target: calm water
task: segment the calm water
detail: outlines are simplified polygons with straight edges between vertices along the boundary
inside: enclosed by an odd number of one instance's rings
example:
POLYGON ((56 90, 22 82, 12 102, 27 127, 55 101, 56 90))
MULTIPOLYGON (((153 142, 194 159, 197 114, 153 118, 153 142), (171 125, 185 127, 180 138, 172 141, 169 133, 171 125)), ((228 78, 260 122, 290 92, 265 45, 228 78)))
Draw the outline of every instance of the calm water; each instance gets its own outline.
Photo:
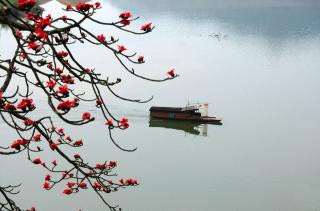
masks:
MULTIPOLYGON (((275 7, 271 2, 258 4, 249 1, 239 6, 228 1, 223 4, 218 1, 205 1, 201 3, 177 1, 165 3, 154 1, 141 1, 129 3, 123 0, 103 4, 104 8, 97 17, 108 18, 128 9, 142 16, 141 23, 150 20, 156 25, 156 31, 144 37, 127 36, 118 32, 111 31, 122 39, 129 49, 134 49, 146 55, 147 63, 138 71, 149 76, 160 77, 170 68, 174 67, 181 77, 176 80, 160 84, 155 84, 135 79, 120 71, 120 67, 104 49, 86 47, 86 52, 80 51, 78 57, 85 63, 92 64, 102 73, 115 78, 119 76, 123 78, 123 84, 116 89, 121 95, 141 98, 156 97, 151 103, 140 105, 118 101, 106 93, 111 108, 119 117, 127 116, 130 120, 132 127, 124 132, 114 132, 120 145, 130 148, 139 147, 135 153, 127 153, 117 150, 108 139, 100 114, 91 107, 85 106, 82 110, 88 110, 97 116, 97 121, 84 130, 76 127, 67 127, 75 136, 84 138, 86 144, 80 151, 93 163, 107 159, 119 160, 118 175, 138 178, 142 185, 110 195, 110 202, 119 203, 125 210, 166 211, 208 210, 231 211, 320 211, 320 112, 319 108, 320 98, 320 15, 318 2, 306 1, 285 1, 281 7, 275 7), (210 114, 224 118, 224 126, 207 125, 207 136, 203 136, 204 125, 198 128, 188 125, 188 131, 171 129, 174 125, 159 127, 149 127, 148 108, 153 105, 174 106, 183 106, 188 102, 210 102, 210 114), (220 40, 216 38, 212 34, 219 34, 220 40)), ((103 210, 102 204, 92 192, 88 191, 68 197, 61 194, 62 186, 51 192, 44 192, 41 187, 44 172, 23 160, 20 156, 1 159, 0 184, 24 183, 17 201, 26 208, 35 205, 41 210, 76 210, 81 207, 84 211, 103 210)), ((12 44, 5 30, 0 33, 0 53, 5 55, 12 44)), ((16 138, 15 134, 8 132, 1 122, 1 142, 16 138)), ((57 3, 51 2, 44 6, 52 13, 58 11, 57 3)), ((100 28, 88 23, 89 28, 99 32, 111 33, 110 29, 100 28)), ((38 95, 38 102, 44 105, 45 99, 38 95)), ((48 112, 45 107, 39 106, 42 112, 48 112)), ((84 48, 76 45, 75 50, 84 48)))

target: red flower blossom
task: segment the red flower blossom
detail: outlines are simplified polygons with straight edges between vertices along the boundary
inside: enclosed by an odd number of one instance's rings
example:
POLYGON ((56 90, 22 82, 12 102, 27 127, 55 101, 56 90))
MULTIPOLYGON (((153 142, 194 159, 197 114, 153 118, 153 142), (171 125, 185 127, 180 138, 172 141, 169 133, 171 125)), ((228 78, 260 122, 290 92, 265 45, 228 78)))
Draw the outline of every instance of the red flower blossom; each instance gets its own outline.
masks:
POLYGON ((7 103, 4 107, 4 109, 12 111, 16 110, 16 108, 13 104, 7 103))
POLYGON ((129 127, 128 120, 127 118, 122 118, 119 122, 120 126, 124 126, 122 127, 127 128, 129 127))
POLYGON ((42 28, 37 28, 35 32, 35 34, 36 36, 46 40, 48 38, 48 34, 45 32, 44 32, 42 28))
POLYGON ((31 120, 29 119, 25 119, 27 120, 24 120, 24 124, 27 126, 30 126, 34 124, 35 123, 31 120))
POLYGON ((35 134, 33 137, 34 142, 35 141, 39 141, 41 138, 41 134, 35 134))
POLYGON ((18 0, 18 4, 17 6, 19 9, 26 10, 30 9, 35 6, 36 2, 35 0, 18 0))
POLYGON ((15 34, 19 39, 22 39, 23 38, 22 33, 21 31, 16 31, 15 34))
POLYGON ((46 176, 45 174, 45 181, 50 181, 51 179, 51 175, 47 174, 46 176))
POLYGON ((91 116, 92 115, 88 112, 84 112, 82 115, 82 119, 85 120, 89 120, 91 116))
POLYGON ((58 148, 58 145, 53 142, 50 142, 49 145, 52 151, 53 149, 53 151, 58 148))
POLYGON ((72 10, 72 5, 68 4, 66 7, 66 10, 72 10))
POLYGON ((62 72, 64 71, 60 68, 57 68, 53 71, 56 72, 58 74, 64 73, 62 72))
POLYGON ((68 87, 66 84, 63 86, 61 86, 57 89, 59 89, 58 92, 59 93, 63 95, 67 95, 69 91, 68 87))
POLYGON ((76 107, 77 106, 77 102, 76 101, 72 101, 69 100, 65 101, 64 101, 59 104, 58 103, 57 109, 60 110, 67 111, 71 109, 72 107, 76 107))
POLYGON ((125 184, 128 185, 137 185, 138 184, 136 179, 128 178, 130 179, 126 179, 125 184))
POLYGON ((50 183, 46 181, 43 185, 43 188, 47 190, 51 189, 50 188, 50 183))
POLYGON ((125 20, 131 18, 132 16, 131 12, 124 12, 120 14, 119 17, 120 18, 125 20))
POLYGON ((69 136, 65 138, 67 139, 66 140, 70 142, 72 141, 71 137, 69 136))
POLYGON ((106 41, 106 37, 102 34, 101 35, 97 35, 97 37, 96 37, 98 41, 104 43, 106 41))
POLYGON ((96 168, 102 170, 104 170, 106 167, 106 165, 104 164, 96 164, 96 168))
POLYGON ((64 83, 70 84, 74 84, 74 80, 71 75, 61 75, 60 78, 61 76, 61 81, 64 83))
POLYGON ((67 17, 68 16, 64 15, 60 17, 62 18, 61 19, 65 22, 67 21, 67 17))
POLYGON ((120 53, 127 50, 123 45, 118 45, 118 50, 120 53))
POLYGON ((82 146, 83 144, 83 143, 82 139, 75 141, 73 145, 76 146, 82 146))
POLYGON ((80 182, 78 185, 79 188, 86 189, 87 188, 87 184, 84 182, 80 182))
POLYGON ((34 164, 41 164, 42 163, 40 158, 38 157, 37 159, 36 157, 33 161, 34 164))
POLYGON ((42 45, 38 44, 34 42, 30 42, 28 45, 28 49, 31 49, 37 52, 38 52, 42 49, 42 45))
POLYGON ((122 184, 124 184, 124 179, 122 178, 118 180, 120 181, 119 182, 122 184))
POLYGON ((79 2, 76 6, 76 10, 80 11, 85 12, 89 10, 90 10, 91 7, 93 7, 93 5, 86 3, 79 2))
POLYGON ((55 160, 54 159, 51 163, 55 166, 57 165, 57 161, 55 160))
POLYGON ((62 192, 67 195, 68 195, 72 194, 73 190, 71 189, 66 189, 62 192))
POLYGON ((17 106, 17 108, 22 110, 25 111, 27 110, 27 108, 30 110, 34 109, 35 107, 33 103, 33 100, 29 98, 26 98, 22 100, 17 106))
POLYGON ((19 57, 21 61, 22 60, 23 61, 26 57, 27 56, 23 53, 19 53, 19 57))
POLYGON ((141 63, 145 62, 144 61, 144 56, 139 56, 138 58, 138 62, 141 63))
POLYGON ((117 165, 117 161, 110 161, 109 164, 110 167, 116 167, 117 165))
POLYGON ((113 126, 113 124, 112 119, 108 119, 105 123, 105 125, 112 126, 113 126))
POLYGON ((124 19, 119 22, 125 26, 130 25, 131 21, 126 19, 124 19))
POLYGON ((174 71, 176 70, 173 69, 169 71, 166 73, 172 77, 176 76, 175 75, 174 71))
POLYGON ((103 102, 99 99, 96 99, 96 106, 100 106, 102 103, 103 102))
POLYGON ((58 51, 58 56, 63 57, 67 57, 68 55, 68 53, 64 51, 60 51, 59 53, 58 51))
POLYGON ((70 188, 71 188, 76 184, 73 182, 68 182, 66 185, 70 188))
POLYGON ((97 189, 101 189, 102 187, 99 183, 95 182, 94 181, 93 188, 97 189))
POLYGON ((64 134, 64 128, 60 128, 60 130, 59 128, 57 132, 60 134, 64 134))
POLYGON ((77 159, 81 159, 81 158, 80 154, 74 154, 74 158, 77 159))
POLYGON ((53 90, 56 85, 56 82, 52 80, 47 81, 49 82, 45 82, 47 83, 47 87, 52 90, 53 90))
POLYGON ((152 23, 150 23, 152 22, 148 23, 142 26, 141 29, 141 30, 146 32, 151 31, 152 27, 152 23))
POLYGON ((94 4, 96 8, 101 7, 101 3, 99 2, 95 2, 95 4, 94 4))

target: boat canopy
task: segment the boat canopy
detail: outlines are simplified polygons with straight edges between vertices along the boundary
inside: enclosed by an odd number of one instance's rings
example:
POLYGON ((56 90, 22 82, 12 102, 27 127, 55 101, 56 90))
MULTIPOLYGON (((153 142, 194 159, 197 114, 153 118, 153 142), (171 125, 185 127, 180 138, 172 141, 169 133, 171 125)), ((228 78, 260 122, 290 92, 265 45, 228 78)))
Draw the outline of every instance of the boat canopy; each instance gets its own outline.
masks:
POLYGON ((198 110, 198 108, 194 106, 184 107, 158 107, 152 106, 149 110, 149 111, 154 112, 181 112, 190 111, 194 111, 198 110))

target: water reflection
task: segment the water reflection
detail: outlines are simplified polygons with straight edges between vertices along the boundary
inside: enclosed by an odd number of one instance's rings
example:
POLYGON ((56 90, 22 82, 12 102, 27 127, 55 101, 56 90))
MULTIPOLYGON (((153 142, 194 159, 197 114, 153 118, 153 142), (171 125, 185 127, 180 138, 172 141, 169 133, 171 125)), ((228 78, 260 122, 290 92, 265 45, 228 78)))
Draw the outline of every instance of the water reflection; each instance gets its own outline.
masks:
POLYGON ((164 128, 177 130, 183 131, 187 134, 190 134, 200 136, 208 136, 208 124, 203 124, 195 122, 185 121, 166 120, 154 118, 150 118, 149 124, 149 128, 150 127, 164 128))

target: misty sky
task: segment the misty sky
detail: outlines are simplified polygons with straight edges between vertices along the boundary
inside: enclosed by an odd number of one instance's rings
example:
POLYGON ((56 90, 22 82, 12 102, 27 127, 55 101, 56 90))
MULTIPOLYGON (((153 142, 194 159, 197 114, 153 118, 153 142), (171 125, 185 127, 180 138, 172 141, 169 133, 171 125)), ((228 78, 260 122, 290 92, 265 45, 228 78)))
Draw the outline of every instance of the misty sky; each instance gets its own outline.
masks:
POLYGON ((126 7, 132 6, 137 7, 144 9, 148 8, 149 9, 156 8, 157 10, 162 9, 176 10, 195 9, 204 9, 230 7, 279 7, 288 6, 292 7, 303 6, 320 6, 320 0, 280 0, 282 1, 274 0, 224 0, 174 0, 176 1, 168 0, 155 1, 145 0, 137 0, 133 1, 121 0, 110 0, 112 3, 126 7))

